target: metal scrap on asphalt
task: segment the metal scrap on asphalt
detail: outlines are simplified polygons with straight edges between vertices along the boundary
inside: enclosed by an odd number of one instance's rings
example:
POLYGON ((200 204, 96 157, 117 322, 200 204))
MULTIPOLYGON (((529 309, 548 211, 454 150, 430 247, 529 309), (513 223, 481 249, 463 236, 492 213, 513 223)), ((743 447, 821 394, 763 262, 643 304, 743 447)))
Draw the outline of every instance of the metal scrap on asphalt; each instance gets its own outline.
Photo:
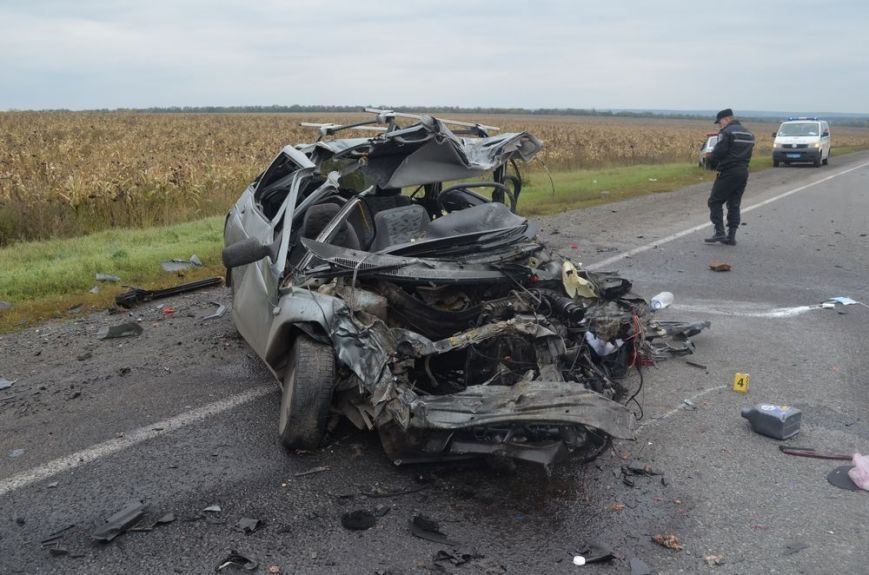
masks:
POLYGON ((104 524, 100 525, 92 534, 94 539, 105 542, 109 542, 135 525, 142 519, 147 508, 147 504, 142 501, 132 501, 126 505, 120 510, 106 519, 104 524))

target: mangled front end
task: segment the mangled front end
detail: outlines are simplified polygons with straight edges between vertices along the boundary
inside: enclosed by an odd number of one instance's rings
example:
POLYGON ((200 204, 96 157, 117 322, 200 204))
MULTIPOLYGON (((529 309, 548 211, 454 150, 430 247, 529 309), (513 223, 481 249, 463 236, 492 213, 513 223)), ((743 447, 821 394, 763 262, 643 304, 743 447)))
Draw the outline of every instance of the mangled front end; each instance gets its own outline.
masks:
POLYGON ((332 345, 344 370, 335 404, 338 410, 361 428, 378 429, 387 453, 396 463, 491 455, 521 459, 549 465, 574 449, 593 453, 606 445, 609 438, 633 439, 633 413, 617 400, 623 391, 615 381, 631 366, 652 354, 649 342, 668 333, 652 321, 646 301, 630 293, 630 283, 619 277, 581 272, 568 263, 544 260, 539 244, 534 255, 507 263, 495 255, 475 255, 475 262, 369 253, 303 240, 320 264, 308 271, 309 288, 294 287, 294 301, 311 300, 304 317, 300 317, 298 304, 281 310, 280 323, 326 327, 323 331, 312 328, 309 334, 332 345))

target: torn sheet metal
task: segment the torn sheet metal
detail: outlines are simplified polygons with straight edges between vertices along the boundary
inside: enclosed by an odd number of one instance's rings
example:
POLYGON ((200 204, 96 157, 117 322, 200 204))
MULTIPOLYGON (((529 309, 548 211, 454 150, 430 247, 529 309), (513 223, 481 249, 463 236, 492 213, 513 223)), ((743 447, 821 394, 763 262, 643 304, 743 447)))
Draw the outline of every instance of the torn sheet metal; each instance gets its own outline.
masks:
POLYGON ((511 387, 497 386, 471 386, 460 392, 446 396, 420 396, 412 407, 413 414, 410 421, 412 427, 439 429, 453 429, 502 423, 537 422, 576 424, 592 427, 620 439, 634 439, 634 415, 625 406, 574 384, 563 382, 539 381, 522 381, 511 387))

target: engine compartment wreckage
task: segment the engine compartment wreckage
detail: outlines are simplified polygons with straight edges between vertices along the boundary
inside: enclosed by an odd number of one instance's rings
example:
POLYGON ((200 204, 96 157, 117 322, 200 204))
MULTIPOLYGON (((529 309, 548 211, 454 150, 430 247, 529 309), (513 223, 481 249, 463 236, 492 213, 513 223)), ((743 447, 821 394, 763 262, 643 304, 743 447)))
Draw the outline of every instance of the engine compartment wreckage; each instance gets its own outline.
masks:
POLYGON ((527 132, 490 135, 497 127, 373 109, 373 119, 346 125, 316 124, 321 136, 315 143, 285 147, 245 191, 226 217, 224 261, 233 295, 232 318, 239 331, 281 383, 283 391, 279 427, 282 442, 291 449, 317 448, 335 415, 344 415, 361 429, 378 429, 386 454, 396 463, 499 455, 549 465, 575 450, 591 457, 606 446, 610 438, 633 439, 634 414, 623 402, 626 392, 617 381, 631 369, 668 355, 692 353, 690 337, 709 325, 656 322, 645 299, 631 293, 631 281, 608 273, 591 273, 552 255, 536 237, 537 225, 515 213, 523 185, 518 163, 531 160, 543 144, 527 132), (377 130, 371 138, 327 139, 342 130, 377 130))

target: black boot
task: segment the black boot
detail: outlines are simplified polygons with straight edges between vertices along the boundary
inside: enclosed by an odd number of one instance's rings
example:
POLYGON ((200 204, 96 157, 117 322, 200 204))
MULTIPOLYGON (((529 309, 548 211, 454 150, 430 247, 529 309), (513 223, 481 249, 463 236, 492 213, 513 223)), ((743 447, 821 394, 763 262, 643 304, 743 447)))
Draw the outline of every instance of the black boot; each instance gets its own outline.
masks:
POLYGON ((725 242, 727 238, 723 226, 716 226, 714 231, 714 235, 704 240, 707 243, 725 242))
POLYGON ((722 240, 721 239, 721 243, 728 245, 736 245, 735 235, 736 235, 737 228, 732 227, 728 229, 728 233, 726 238, 722 240))

